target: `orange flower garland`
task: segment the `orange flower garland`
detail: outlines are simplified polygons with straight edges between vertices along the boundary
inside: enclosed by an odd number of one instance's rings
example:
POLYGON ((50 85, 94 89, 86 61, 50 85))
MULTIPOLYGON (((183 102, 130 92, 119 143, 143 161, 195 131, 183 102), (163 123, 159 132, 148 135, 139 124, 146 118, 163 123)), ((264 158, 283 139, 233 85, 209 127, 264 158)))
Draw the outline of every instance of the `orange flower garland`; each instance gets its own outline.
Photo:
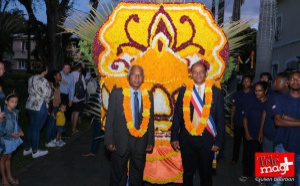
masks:
POLYGON ((130 107, 130 91, 129 84, 125 89, 124 87, 122 92, 124 96, 123 103, 124 112, 126 121, 127 121, 127 127, 129 131, 130 134, 135 137, 143 137, 143 135, 147 132, 149 121, 150 115, 150 111, 151 105, 150 98, 148 92, 148 90, 143 85, 141 86, 142 100, 143 110, 142 114, 143 118, 139 129, 138 131, 134 125, 134 124, 130 107))
POLYGON ((186 83, 186 91, 184 95, 183 102, 183 117, 185 122, 185 126, 188 132, 193 136, 200 136, 204 131, 206 127, 208 118, 209 118, 211 105, 212 101, 212 87, 213 83, 211 79, 207 78, 205 82, 205 104, 202 111, 200 122, 198 123, 197 127, 194 127, 190 119, 190 102, 194 85, 194 81, 190 80, 186 83))

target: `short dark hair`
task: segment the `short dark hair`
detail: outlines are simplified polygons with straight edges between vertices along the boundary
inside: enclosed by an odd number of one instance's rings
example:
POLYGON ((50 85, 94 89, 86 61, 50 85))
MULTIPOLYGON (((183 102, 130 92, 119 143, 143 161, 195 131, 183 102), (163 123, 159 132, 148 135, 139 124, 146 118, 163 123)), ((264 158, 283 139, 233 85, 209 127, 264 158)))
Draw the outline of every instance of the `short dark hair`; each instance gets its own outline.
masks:
POLYGON ((47 66, 45 63, 42 62, 38 64, 34 67, 34 70, 35 74, 40 74, 45 71, 46 71, 48 67, 47 66))
POLYGON ((59 109, 61 106, 67 106, 67 104, 63 102, 62 101, 59 105, 59 109))
POLYGON ((287 79, 289 79, 290 74, 286 72, 281 72, 277 74, 276 77, 287 79))
POLYGON ((64 64, 63 62, 63 67, 67 65, 71 67, 71 64, 67 62, 65 62, 64 64))
POLYGON ((261 85, 265 91, 266 91, 268 87, 268 83, 263 81, 258 81, 260 82, 255 83, 254 87, 258 86, 256 85, 261 85))
POLYGON ((249 78, 247 79, 250 79, 251 83, 253 82, 253 78, 249 75, 244 75, 242 78, 242 83, 245 79, 249 78))
POLYGON ((82 63, 81 62, 77 62, 79 63, 76 63, 73 67, 74 70, 78 70, 78 69, 83 67, 82 63))
POLYGON ((268 72, 263 72, 260 74, 260 78, 262 78, 262 76, 267 76, 270 82, 271 80, 272 82, 272 75, 268 72))
POLYGON ((300 71, 296 70, 298 71, 295 71, 291 72, 290 77, 289 75, 289 79, 290 79, 292 75, 296 74, 300 74, 300 71))
POLYGON ((8 101, 12 98, 18 98, 18 95, 13 92, 14 93, 9 94, 5 99, 5 101, 8 101))

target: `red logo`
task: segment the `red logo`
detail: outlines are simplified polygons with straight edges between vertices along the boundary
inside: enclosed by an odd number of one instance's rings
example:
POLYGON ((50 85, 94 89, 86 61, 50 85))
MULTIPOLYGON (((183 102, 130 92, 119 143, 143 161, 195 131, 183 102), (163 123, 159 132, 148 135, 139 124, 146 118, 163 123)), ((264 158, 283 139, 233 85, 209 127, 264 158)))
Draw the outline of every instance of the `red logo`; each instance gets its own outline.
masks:
POLYGON ((274 153, 255 153, 255 176, 258 177, 294 177, 295 173, 294 170, 295 164, 294 157, 295 157, 294 153, 285 153, 278 152, 274 153))

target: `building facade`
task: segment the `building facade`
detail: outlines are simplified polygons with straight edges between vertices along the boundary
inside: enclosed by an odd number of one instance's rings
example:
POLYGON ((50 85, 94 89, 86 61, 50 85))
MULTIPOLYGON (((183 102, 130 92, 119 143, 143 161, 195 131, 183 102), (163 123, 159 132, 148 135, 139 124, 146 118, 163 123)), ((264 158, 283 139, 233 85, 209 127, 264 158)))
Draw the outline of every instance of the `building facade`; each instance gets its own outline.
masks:
POLYGON ((16 34, 12 37, 14 37, 13 44, 13 50, 14 54, 11 60, 11 69, 14 70, 27 70, 28 57, 28 53, 29 46, 30 44, 30 65, 37 61, 36 60, 32 54, 36 47, 36 43, 32 34, 30 37, 30 42, 29 44, 27 35, 23 34, 16 34))
POLYGON ((275 25, 275 38, 273 46, 272 61, 272 70, 273 76, 279 72, 283 71, 288 68, 295 70, 300 70, 300 20, 297 14, 299 10, 300 4, 300 0, 277 0, 277 9, 275 25))

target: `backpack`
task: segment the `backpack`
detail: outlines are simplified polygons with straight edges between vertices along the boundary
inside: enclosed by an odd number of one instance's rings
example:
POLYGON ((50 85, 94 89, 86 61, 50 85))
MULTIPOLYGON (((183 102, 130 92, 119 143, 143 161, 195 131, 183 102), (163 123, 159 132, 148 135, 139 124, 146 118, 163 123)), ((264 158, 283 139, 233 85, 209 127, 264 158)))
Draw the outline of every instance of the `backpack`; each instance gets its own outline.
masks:
POLYGON ((84 85, 82 79, 82 74, 80 73, 78 81, 75 83, 75 93, 74 95, 77 99, 81 99, 85 97, 85 92, 84 85))
POLYGON ((91 77, 88 82, 87 85, 87 93, 90 95, 98 93, 96 92, 97 90, 97 85, 98 87, 97 81, 93 78, 91 77))

